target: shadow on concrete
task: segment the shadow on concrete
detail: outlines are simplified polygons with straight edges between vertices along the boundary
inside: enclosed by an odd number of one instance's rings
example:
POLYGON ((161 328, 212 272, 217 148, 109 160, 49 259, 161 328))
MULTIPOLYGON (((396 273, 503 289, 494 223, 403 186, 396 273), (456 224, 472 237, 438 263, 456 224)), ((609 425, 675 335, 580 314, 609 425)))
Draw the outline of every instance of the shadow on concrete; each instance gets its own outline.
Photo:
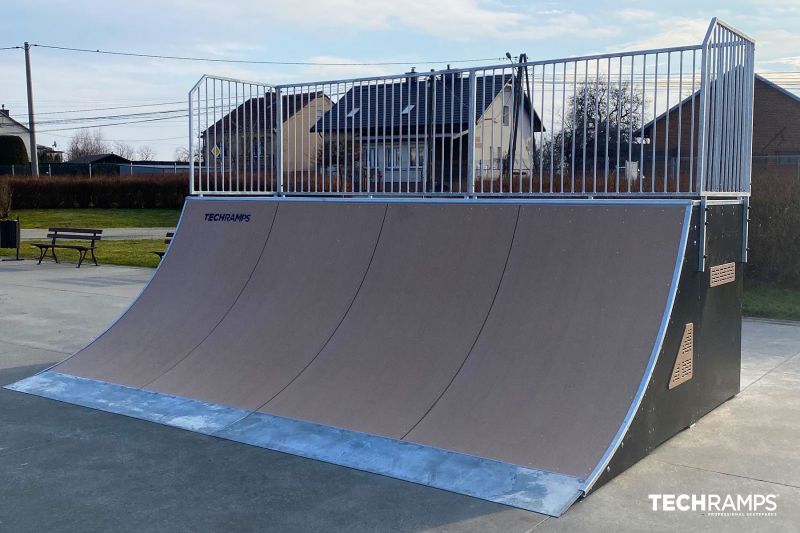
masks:
MULTIPOLYGON (((0 389, 0 526, 0 530, 21 531, 348 531, 383 531, 414 532, 426 530, 525 531, 542 522, 546 517, 487 502, 409 483, 99 411, 0 389)), ((28 376, 51 365, 31 365, 0 370, 0 386, 28 376)))

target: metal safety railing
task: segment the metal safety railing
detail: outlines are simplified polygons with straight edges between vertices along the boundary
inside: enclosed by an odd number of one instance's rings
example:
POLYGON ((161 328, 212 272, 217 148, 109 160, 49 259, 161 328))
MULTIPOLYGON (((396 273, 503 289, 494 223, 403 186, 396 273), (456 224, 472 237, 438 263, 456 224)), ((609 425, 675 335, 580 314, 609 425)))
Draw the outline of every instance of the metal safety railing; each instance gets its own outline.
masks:
POLYGON ((754 41, 714 18, 701 45, 528 62, 524 56, 509 64, 382 76, 273 86, 205 75, 189 93, 190 118, 191 190, 193 194, 503 196, 745 196, 749 194, 752 123, 754 41))

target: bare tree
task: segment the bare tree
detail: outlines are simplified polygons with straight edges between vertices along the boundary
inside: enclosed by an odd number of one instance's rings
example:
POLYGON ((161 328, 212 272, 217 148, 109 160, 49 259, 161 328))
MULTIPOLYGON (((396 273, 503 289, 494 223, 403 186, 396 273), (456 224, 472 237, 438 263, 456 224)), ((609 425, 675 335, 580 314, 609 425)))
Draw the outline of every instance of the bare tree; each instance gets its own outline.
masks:
POLYGON ((147 145, 143 145, 139 148, 138 155, 140 161, 153 161, 156 155, 155 150, 147 145))
POLYGON ((607 164, 614 168, 617 158, 622 162, 635 159, 634 145, 638 145, 637 139, 641 125, 640 114, 645 98, 641 91, 624 83, 619 85, 610 85, 599 80, 595 83, 585 85, 577 90, 575 94, 569 97, 567 112, 562 130, 544 141, 539 148, 536 163, 543 162, 545 169, 549 169, 552 156, 554 166, 558 167, 563 152, 563 160, 566 168, 574 164, 576 172, 584 172, 584 165, 588 168, 596 164, 600 168, 607 164))
POLYGON ((124 142, 116 141, 113 145, 113 152, 117 155, 126 159, 133 160, 136 156, 136 152, 133 146, 124 142))
POLYGON ((103 136, 102 130, 98 129, 93 130, 83 129, 75 132, 72 137, 67 152, 68 160, 73 160, 80 157, 105 153, 109 152, 109 147, 103 136))
POLYGON ((179 147, 175 149, 174 156, 174 160, 177 162, 189 162, 190 156, 189 150, 185 147, 179 147))

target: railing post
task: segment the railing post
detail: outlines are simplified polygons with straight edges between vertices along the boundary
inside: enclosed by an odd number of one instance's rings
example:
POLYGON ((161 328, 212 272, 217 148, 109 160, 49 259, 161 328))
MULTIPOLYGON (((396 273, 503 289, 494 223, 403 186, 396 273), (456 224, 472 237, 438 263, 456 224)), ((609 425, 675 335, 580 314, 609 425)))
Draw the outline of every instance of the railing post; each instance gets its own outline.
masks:
POLYGON ((283 110, 282 91, 281 87, 275 87, 276 109, 276 133, 277 137, 276 160, 276 164, 278 176, 277 178, 278 192, 279 196, 283 196, 285 191, 284 185, 283 150, 283 110))
POLYGON ((475 135, 476 117, 477 95, 476 71, 472 70, 469 74, 469 89, 468 118, 468 141, 467 164, 467 193, 469 197, 474 197, 475 193, 475 179, 476 175, 475 168, 475 135))
POLYGON ((709 44, 713 30, 716 24, 716 19, 712 19, 703 43, 701 58, 700 95, 700 107, 698 121, 697 156, 696 186, 698 195, 702 196, 705 192, 707 148, 707 141, 708 129, 706 126, 707 118, 708 96, 708 57, 710 48, 709 44))
POLYGON ((700 92, 701 99, 698 123, 698 155, 696 179, 697 192, 701 199, 699 210, 697 233, 697 271, 705 272, 706 261, 707 197, 705 196, 706 184, 708 139, 709 129, 706 124, 708 120, 709 80, 709 59, 711 42, 716 26, 716 18, 713 18, 710 24, 703 42, 701 61, 700 92))
POLYGON ((189 92, 188 99, 189 121, 189 160, 190 164, 189 181, 190 181, 189 185, 190 195, 195 195, 194 169, 195 171, 194 158, 193 127, 193 100, 192 95, 194 88, 189 92))

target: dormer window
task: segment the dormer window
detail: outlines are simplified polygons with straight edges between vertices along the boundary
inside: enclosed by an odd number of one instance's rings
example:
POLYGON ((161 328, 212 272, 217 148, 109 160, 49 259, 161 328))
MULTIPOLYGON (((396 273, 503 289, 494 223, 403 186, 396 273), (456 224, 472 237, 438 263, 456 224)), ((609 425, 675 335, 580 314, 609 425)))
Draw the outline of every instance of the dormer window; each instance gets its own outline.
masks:
POLYGON ((406 115, 407 115, 412 111, 415 106, 415 104, 408 104, 401 112, 401 114, 406 115))
POLYGON ((352 118, 359 112, 360 108, 354 108, 347 113, 346 118, 352 118))

